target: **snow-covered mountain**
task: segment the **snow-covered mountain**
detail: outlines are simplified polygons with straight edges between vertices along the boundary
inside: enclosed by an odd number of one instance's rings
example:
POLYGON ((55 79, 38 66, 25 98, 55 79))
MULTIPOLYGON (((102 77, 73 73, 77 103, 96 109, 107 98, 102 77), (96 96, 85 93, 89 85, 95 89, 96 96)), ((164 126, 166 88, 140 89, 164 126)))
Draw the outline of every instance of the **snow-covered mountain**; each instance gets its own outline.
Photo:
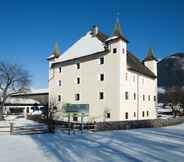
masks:
POLYGON ((175 86, 183 87, 184 85, 184 53, 175 53, 161 60, 158 64, 158 87, 161 87, 165 89, 170 87, 175 86))

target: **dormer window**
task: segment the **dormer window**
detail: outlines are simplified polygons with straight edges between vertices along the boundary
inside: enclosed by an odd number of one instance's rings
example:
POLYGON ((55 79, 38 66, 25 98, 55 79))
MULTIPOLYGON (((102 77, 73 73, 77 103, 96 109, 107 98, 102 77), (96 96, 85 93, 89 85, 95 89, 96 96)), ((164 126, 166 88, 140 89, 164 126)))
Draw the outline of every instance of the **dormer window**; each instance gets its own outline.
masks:
POLYGON ((113 48, 113 53, 117 53, 117 48, 113 48))

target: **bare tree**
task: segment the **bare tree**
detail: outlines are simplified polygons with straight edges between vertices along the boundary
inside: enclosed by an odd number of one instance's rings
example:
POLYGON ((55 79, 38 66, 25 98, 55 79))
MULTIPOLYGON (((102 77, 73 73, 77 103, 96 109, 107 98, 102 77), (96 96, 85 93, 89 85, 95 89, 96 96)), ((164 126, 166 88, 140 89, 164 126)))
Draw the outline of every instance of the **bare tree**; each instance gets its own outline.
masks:
POLYGON ((23 93, 29 90, 30 82, 30 76, 28 72, 21 67, 16 64, 11 64, 3 62, 0 62, 0 120, 2 120, 4 119, 3 114, 3 109, 6 101, 8 97, 9 97, 15 94, 22 93, 23 93))
POLYGON ((173 115, 174 115, 175 118, 177 114, 180 114, 180 116, 182 112, 180 111, 179 106, 180 105, 184 106, 183 103, 184 105, 184 93, 183 89, 182 89, 178 87, 171 87, 173 88, 169 88, 166 92, 167 99, 171 107, 173 115))

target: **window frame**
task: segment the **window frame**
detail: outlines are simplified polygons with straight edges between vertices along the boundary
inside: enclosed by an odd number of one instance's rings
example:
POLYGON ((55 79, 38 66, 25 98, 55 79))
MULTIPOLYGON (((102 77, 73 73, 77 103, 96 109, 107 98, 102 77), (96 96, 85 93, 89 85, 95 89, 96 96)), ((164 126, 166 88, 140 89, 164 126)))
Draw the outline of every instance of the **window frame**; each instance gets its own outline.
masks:
POLYGON ((61 102, 61 95, 58 95, 58 102, 61 102))
POLYGON ((75 101, 79 101, 80 99, 80 95, 81 94, 77 93, 75 95, 75 101))
POLYGON ((76 68, 79 69, 80 69, 80 63, 76 63, 76 68))
POLYGON ((61 86, 62 84, 61 80, 59 80, 58 85, 61 86))
POLYGON ((125 112, 125 118, 127 121, 128 117, 128 112, 125 112))
POLYGON ((104 92, 99 92, 99 99, 102 100, 104 99, 104 92))
POLYGON ((80 77, 77 77, 77 84, 80 84, 80 77))
POLYGON ((59 72, 60 74, 62 70, 60 66, 59 68, 59 72))
POLYGON ((125 91, 125 100, 128 100, 129 99, 129 95, 128 91, 125 91))
POLYGON ((145 117, 145 113, 146 112, 142 111, 142 117, 145 117))
POLYGON ((117 53, 117 48, 113 48, 113 54, 117 53))
POLYGON ((104 79, 104 74, 102 72, 100 75, 100 81, 102 81, 103 83, 104 79))
POLYGON ((100 57, 100 65, 103 65, 104 63, 104 57, 100 57))
POLYGON ((109 119, 110 119, 111 115, 109 111, 107 114, 106 112, 106 118, 109 119))

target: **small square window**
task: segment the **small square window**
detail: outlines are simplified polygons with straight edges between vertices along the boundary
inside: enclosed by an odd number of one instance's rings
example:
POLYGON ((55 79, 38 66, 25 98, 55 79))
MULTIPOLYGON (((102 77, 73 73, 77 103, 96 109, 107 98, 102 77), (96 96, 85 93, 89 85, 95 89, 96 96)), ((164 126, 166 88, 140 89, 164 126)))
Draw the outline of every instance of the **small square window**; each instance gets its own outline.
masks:
POLYGON ((128 92, 125 92, 125 99, 128 100, 128 92))
POLYGON ((61 73, 61 67, 59 67, 59 73, 61 73))
POLYGON ((100 60, 100 64, 104 64, 104 57, 101 57, 100 60))
POLYGON ((113 48, 113 53, 117 53, 117 48, 113 48))
POLYGON ((58 101, 61 101, 61 95, 58 95, 58 101))
POLYGON ((77 77, 77 84, 80 84, 80 79, 81 78, 77 77))
POLYGON ((125 119, 128 119, 128 112, 126 112, 125 115, 125 119))
POLYGON ((99 93, 99 97, 101 100, 104 99, 104 94, 105 93, 101 92, 99 93))
POLYGON ((107 113, 106 116, 108 118, 110 118, 110 113, 107 113))
POLYGON ((104 81, 104 74, 100 74, 100 81, 104 81))
POLYGON ((80 63, 78 63, 76 65, 78 70, 79 68, 80 70, 80 63))
POLYGON ((73 121, 76 121, 77 123, 78 119, 78 118, 75 114, 73 117, 73 121))

